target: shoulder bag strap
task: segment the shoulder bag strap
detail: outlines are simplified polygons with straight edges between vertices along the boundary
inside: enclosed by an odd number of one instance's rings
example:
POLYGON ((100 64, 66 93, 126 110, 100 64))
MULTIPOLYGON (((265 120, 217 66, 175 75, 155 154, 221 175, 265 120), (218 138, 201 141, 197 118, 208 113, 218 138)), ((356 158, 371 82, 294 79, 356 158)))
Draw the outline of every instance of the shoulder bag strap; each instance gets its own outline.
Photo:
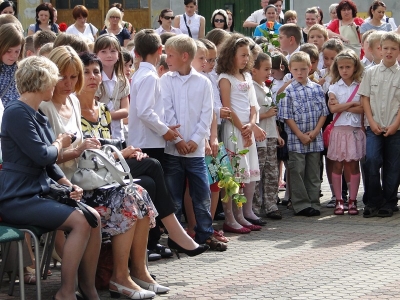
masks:
POLYGON ((187 26, 186 14, 184 13, 183 15, 184 21, 188 31, 189 36, 192 38, 192 34, 190 29, 188 25, 187 26))
MULTIPOLYGON (((346 102, 347 104, 347 102, 351 102, 356 94, 359 88, 359 84, 358 84, 352 93, 349 98, 346 102)), ((343 112, 341 112, 337 114, 331 124, 334 125, 335 123, 342 113, 343 112)))
POLYGON ((92 26, 92 24, 90 23, 88 23, 90 30, 93 36, 94 36, 94 32, 92 26))

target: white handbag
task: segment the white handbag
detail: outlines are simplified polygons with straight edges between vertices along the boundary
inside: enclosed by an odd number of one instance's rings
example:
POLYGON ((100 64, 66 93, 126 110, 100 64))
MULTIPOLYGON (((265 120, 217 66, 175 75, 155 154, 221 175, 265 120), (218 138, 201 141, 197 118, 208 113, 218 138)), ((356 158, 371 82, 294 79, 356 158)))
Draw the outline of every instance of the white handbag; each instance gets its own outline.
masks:
POLYGON ((130 173, 130 169, 120 151, 115 146, 109 145, 105 145, 98 149, 85 149, 79 157, 78 168, 72 177, 71 182, 79 186, 84 190, 91 190, 99 188, 103 186, 117 183, 123 186, 129 185, 123 179, 128 176, 130 180, 130 185, 133 181, 130 173), (113 153, 117 153, 118 161, 114 157, 113 153))

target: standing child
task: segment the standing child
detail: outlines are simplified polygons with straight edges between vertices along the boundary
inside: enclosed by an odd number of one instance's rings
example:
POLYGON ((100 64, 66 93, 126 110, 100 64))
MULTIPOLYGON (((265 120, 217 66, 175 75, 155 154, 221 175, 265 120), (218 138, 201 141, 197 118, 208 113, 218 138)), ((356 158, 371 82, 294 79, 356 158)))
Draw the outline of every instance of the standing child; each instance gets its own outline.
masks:
MULTIPOLYGON (((329 88, 331 84, 332 78, 331 71, 331 67, 334 61, 336 56, 344 49, 343 43, 338 39, 330 39, 323 44, 322 49, 323 59, 325 67, 321 72, 321 78, 319 83, 322 87, 323 91, 325 95, 326 103, 328 105, 329 96, 328 95, 329 88)), ((325 155, 325 168, 326 174, 330 188, 331 192, 331 200, 327 203, 326 208, 334 208, 336 204, 336 199, 332 183, 332 177, 333 163, 327 156, 327 149, 329 148, 324 148, 323 155, 325 155)), ((333 114, 330 112, 326 119, 321 131, 324 131, 327 126, 332 122, 333 118, 333 114)), ((347 185, 343 183, 342 190, 345 193, 342 193, 342 198, 346 204, 347 199, 348 198, 344 199, 347 193, 347 185)), ((346 181, 343 182, 346 183, 346 181)))
POLYGON ((253 131, 256 121, 256 107, 258 105, 250 73, 249 72, 253 64, 249 46, 249 40, 240 34, 232 34, 230 38, 223 44, 219 57, 216 71, 219 75, 219 85, 222 103, 224 107, 228 107, 231 112, 231 122, 226 122, 222 124, 223 140, 228 154, 233 153, 237 150, 248 148, 249 152, 245 155, 241 156, 239 168, 244 169, 244 173, 240 175, 242 182, 245 183, 244 192, 247 202, 243 205, 243 209, 237 206, 232 204, 232 198, 223 204, 225 215, 225 221, 223 227, 224 231, 236 233, 248 233, 252 230, 260 230, 262 221, 254 213, 252 209, 252 205, 256 181, 260 179, 258 160, 253 131), (230 137, 233 133, 237 138, 237 143, 233 143, 230 137))
POLYGON ((348 207, 348 214, 353 215, 358 215, 357 203, 356 199, 360 182, 360 174, 359 161, 365 156, 365 134, 361 128, 363 123, 363 109, 360 104, 360 97, 357 93, 362 74, 364 69, 356 53, 352 50, 346 50, 341 52, 337 55, 331 68, 332 78, 332 84, 329 88, 329 109, 334 115, 335 122, 333 130, 331 131, 327 156, 333 163, 331 180, 336 200, 334 214, 339 215, 344 215, 344 209, 342 195, 342 175, 344 170, 345 175, 349 174, 350 178, 346 178, 346 182, 350 182, 350 189, 348 207))
POLYGON ((210 192, 208 182, 207 171, 204 158, 205 154, 205 140, 209 134, 212 117, 212 89, 210 81, 191 67, 191 64, 196 52, 196 42, 186 35, 178 35, 171 38, 166 42, 165 49, 167 56, 167 61, 170 71, 162 76, 160 81, 165 113, 165 121, 168 126, 182 125, 179 129, 182 138, 178 137, 172 142, 167 142, 164 159, 165 180, 175 205, 175 213, 179 221, 182 213, 182 193, 185 183, 185 178, 188 179, 190 194, 196 219, 195 236, 196 242, 205 243, 213 233, 212 221, 210 211, 210 192))
POLYGON ((10 23, 12 24, 5 24, 1 26, 0 34, 0 55, 1 59, 0 68, 0 98, 5 108, 9 102, 15 100, 19 98, 19 94, 16 87, 15 78, 15 73, 17 69, 17 62, 22 56, 22 51, 21 51, 25 41, 22 32, 18 29, 17 25, 10 23))
POLYGON ((319 193, 321 184, 320 180, 319 171, 320 153, 323 149, 321 129, 329 112, 325 102, 325 97, 320 85, 311 81, 308 77, 311 67, 311 63, 309 55, 303 52, 299 52, 292 55, 289 62, 289 67, 294 79, 294 80, 286 89, 286 97, 279 104, 278 116, 285 121, 285 129, 288 134, 288 142, 289 158, 288 165, 290 173, 290 177, 292 200, 292 204, 296 215, 309 216, 320 216, 319 206, 320 208, 319 193))
POLYGON ((400 115, 399 111, 400 103, 399 81, 400 75, 400 67, 396 59, 400 54, 400 37, 396 32, 383 33, 380 44, 382 49, 383 59, 379 64, 370 68, 366 71, 361 83, 359 91, 363 108, 368 122, 366 132, 366 156, 364 165, 365 181, 365 195, 366 205, 363 215, 365 217, 392 217, 393 210, 397 211, 397 192, 400 180, 400 115), (380 173, 382 167, 382 184, 380 173))
POLYGON ((261 142, 257 142, 257 150, 261 180, 256 182, 253 204, 253 208, 258 214, 265 213, 268 218, 281 220, 282 216, 276 204, 277 190, 279 179, 277 152, 277 145, 282 147, 284 143, 283 139, 280 137, 277 126, 276 121, 277 108, 273 104, 269 89, 265 84, 271 73, 271 69, 272 65, 270 56, 264 53, 260 53, 255 61, 252 71, 252 78, 258 103, 260 107, 259 116, 259 125, 267 134, 267 139, 261 142))
POLYGON ((320 71, 322 70, 324 66, 324 62, 323 58, 322 49, 323 44, 328 40, 328 33, 326 29, 323 25, 317 24, 314 25, 310 27, 308 34, 308 42, 317 46, 319 53, 319 58, 318 65, 317 69, 320 71))
POLYGON ((124 61, 121 52, 121 47, 117 38, 112 34, 102 34, 96 41, 94 47, 94 53, 98 56, 101 61, 103 66, 102 77, 102 82, 96 95, 99 101, 106 104, 111 113, 112 120, 111 125, 111 130, 112 138, 124 141, 123 122, 124 118, 128 117, 129 103, 128 97, 129 93, 129 83, 124 74, 124 61))

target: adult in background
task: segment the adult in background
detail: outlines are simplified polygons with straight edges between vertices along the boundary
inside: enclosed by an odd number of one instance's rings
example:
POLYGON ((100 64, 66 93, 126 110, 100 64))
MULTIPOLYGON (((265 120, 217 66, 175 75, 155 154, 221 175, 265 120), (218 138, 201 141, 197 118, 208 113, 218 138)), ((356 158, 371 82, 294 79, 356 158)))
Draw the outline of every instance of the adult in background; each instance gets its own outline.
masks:
MULTIPOLYGON (((81 188, 72 184, 57 165, 56 160, 61 156, 63 147, 69 147, 72 141, 72 134, 64 133, 55 137, 46 117, 38 109, 41 101, 50 101, 55 87, 59 80, 59 71, 56 65, 44 57, 33 56, 22 60, 16 73, 17 88, 20 94, 19 100, 15 99, 5 110, 3 117, 1 133, 2 133, 3 168, 0 174, 0 216, 3 221, 13 224, 38 226, 52 230, 60 229, 69 232, 64 248, 65 255, 61 268, 61 286, 53 299, 75 299, 75 283, 78 275, 79 282, 89 299, 99 299, 95 286, 95 276, 100 247, 100 226, 91 228, 82 213, 74 208, 46 197, 50 190, 50 184, 54 182, 74 187, 74 191, 70 192, 70 198, 77 201, 81 199, 83 192, 81 188)), ((100 225, 100 219, 98 213, 93 209, 89 208, 97 218, 100 225)))
POLYGON ((306 25, 302 30, 302 35, 304 43, 307 43, 308 39, 308 34, 309 30, 313 25, 318 24, 319 20, 319 15, 318 11, 316 7, 311 7, 313 8, 308 8, 305 13, 305 21, 306 25))
POLYGON ((34 24, 29 25, 28 30, 28 35, 32 35, 36 32, 42 30, 48 31, 52 31, 57 34, 59 32, 58 27, 54 22, 54 9, 51 3, 42 3, 37 6, 36 9, 36 23, 34 24))
POLYGON ((360 28, 360 32, 361 36, 367 31, 373 29, 379 31, 391 31, 396 29, 397 28, 392 28, 392 25, 382 18, 385 16, 386 8, 386 4, 381 1, 373 1, 369 9, 369 14, 370 18, 363 23, 360 28))
POLYGON ((185 9, 185 13, 183 15, 179 15, 175 17, 173 25, 181 30, 183 34, 189 35, 191 37, 195 39, 202 38, 205 36, 205 17, 201 16, 196 13, 197 7, 197 0, 184 0, 185 9))
POLYGON ((329 38, 337 37, 343 41, 345 47, 349 48, 353 50, 360 56, 362 51, 361 46, 361 40, 359 31, 359 27, 364 23, 364 19, 356 17, 357 13, 357 8, 355 3, 351 0, 341 0, 336 9, 338 19, 332 21, 327 28, 329 38))
POLYGON ((0 4, 0 14, 8 14, 15 15, 16 9, 16 7, 13 1, 5 1, 0 4))
MULTIPOLYGON (((277 9, 276 20, 275 20, 277 23, 284 24, 284 14, 282 11, 283 0, 269 0, 269 4, 267 5, 274 5, 276 8, 277 9)), ((265 18, 259 23, 261 24, 265 23, 267 21, 267 17, 265 13, 265 18)), ((265 12, 265 9, 264 10, 265 12)))
POLYGON ((211 18, 211 24, 213 29, 215 28, 219 28, 225 30, 228 28, 228 16, 225 10, 219 9, 218 9, 214 11, 211 18))
POLYGON ((161 26, 155 30, 156 33, 160 35, 166 32, 170 32, 176 34, 182 34, 182 31, 178 28, 172 27, 172 23, 175 18, 175 17, 172 10, 168 8, 162 10, 159 16, 158 22, 161 26))
POLYGON ((107 12, 105 20, 105 24, 106 28, 100 31, 100 35, 107 33, 111 33, 114 34, 120 43, 120 45, 126 47, 126 46, 129 42, 131 39, 131 35, 125 27, 123 26, 124 24, 122 21, 122 14, 121 12, 118 8, 114 7, 107 12))
POLYGON ((256 27, 261 24, 260 23, 265 17, 264 11, 267 6, 268 6, 269 2, 269 0, 261 0, 260 4, 262 8, 253 12, 245 21, 243 24, 243 27, 246 28, 252 28, 256 27))
POLYGON ((278 12, 277 8, 273 5, 268 5, 265 9, 265 14, 267 18, 265 23, 261 24, 262 25, 257 26, 254 32, 254 37, 263 36, 262 30, 267 31, 274 31, 275 34, 279 34, 279 28, 283 25, 276 21, 276 17, 278 12), (273 24, 272 29, 268 28, 270 24, 268 23, 273 24))
POLYGON ((329 11, 330 21, 327 23, 323 25, 326 27, 328 27, 332 21, 337 19, 336 7, 338 6, 338 3, 334 3, 329 6, 329 11))
POLYGON ((89 11, 88 10, 85 6, 81 5, 76 5, 73 10, 72 13, 75 23, 68 27, 65 33, 77 35, 83 38, 92 42, 94 42, 96 38, 98 30, 97 28, 90 23, 87 23, 87 19, 89 15, 89 11))
MULTIPOLYGON (((124 29, 125 27, 131 35, 134 35, 136 31, 132 24, 129 22, 122 21, 124 29)), ((122 16, 122 20, 124 16, 124 9, 121 3, 113 3, 110 8, 114 7, 118 8, 121 12, 122 16)))
MULTIPOLYGON (((387 17, 385 13, 382 18, 382 21, 388 23, 392 25, 392 29, 395 30, 396 30, 397 26, 395 22, 394 18, 391 17, 387 17)), ((366 22, 370 21, 371 17, 369 17, 365 19, 364 22, 366 22)), ((398 30, 397 33, 400 33, 398 30)))
POLYGON ((235 32, 234 27, 234 21, 233 14, 230 10, 226 10, 226 12, 228 16, 228 22, 227 26, 228 24, 226 31, 229 32, 235 32))

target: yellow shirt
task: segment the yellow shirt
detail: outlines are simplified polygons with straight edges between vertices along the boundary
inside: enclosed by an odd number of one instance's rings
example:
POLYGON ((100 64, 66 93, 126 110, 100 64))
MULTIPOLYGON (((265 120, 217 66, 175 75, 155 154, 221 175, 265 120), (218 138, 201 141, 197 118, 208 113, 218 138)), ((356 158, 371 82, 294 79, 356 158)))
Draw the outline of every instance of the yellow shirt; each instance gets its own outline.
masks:
POLYGON ((393 123, 398 113, 400 106, 400 67, 397 62, 393 66, 388 68, 381 62, 381 63, 368 69, 366 71, 359 88, 358 94, 365 96, 370 98, 370 103, 373 119, 382 127, 386 127, 393 123))

